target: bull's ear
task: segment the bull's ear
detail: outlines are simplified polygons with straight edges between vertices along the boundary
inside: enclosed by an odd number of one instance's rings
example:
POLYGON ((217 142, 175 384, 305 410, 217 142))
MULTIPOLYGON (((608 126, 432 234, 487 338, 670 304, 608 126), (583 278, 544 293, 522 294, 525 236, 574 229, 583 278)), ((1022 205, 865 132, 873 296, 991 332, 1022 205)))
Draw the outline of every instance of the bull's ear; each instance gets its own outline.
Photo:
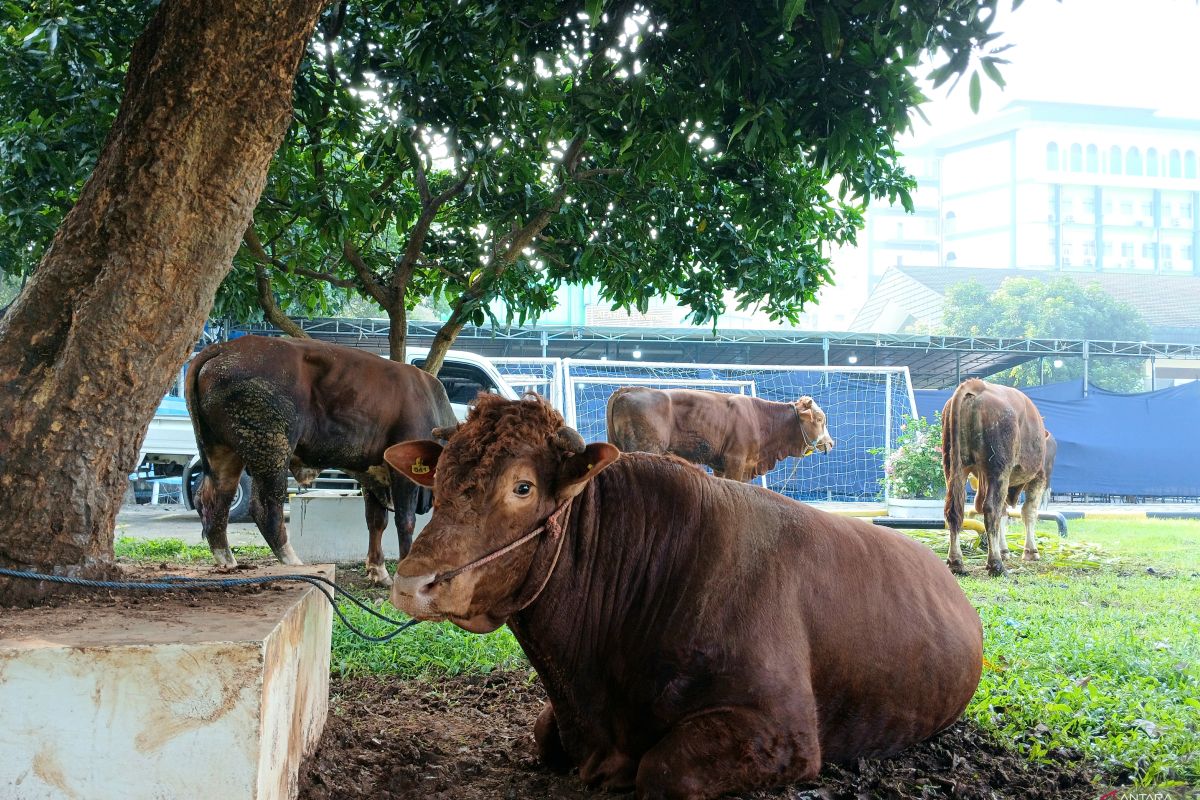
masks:
POLYGON ((608 443, 601 442, 587 445, 582 453, 572 455, 564 461, 557 492, 558 498, 560 502, 579 494, 594 476, 619 458, 620 452, 616 447, 608 443))
POLYGON ((415 440, 400 443, 389 447, 384 454, 385 461, 393 468, 420 486, 433 488, 437 462, 442 452, 442 445, 430 440, 415 440))
POLYGON ((813 408, 814 401, 811 396, 801 396, 796 402, 797 409, 806 410, 813 408))

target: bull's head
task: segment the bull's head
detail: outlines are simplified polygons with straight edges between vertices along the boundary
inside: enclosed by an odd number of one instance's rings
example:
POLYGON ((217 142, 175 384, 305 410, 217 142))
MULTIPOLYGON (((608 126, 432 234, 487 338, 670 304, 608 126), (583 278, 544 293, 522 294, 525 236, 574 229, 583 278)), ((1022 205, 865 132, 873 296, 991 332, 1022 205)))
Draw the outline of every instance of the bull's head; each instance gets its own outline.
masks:
MULTIPOLYGON (((485 633, 498 628, 519 606, 518 600, 527 579, 535 581, 541 576, 530 576, 543 537, 536 537, 497 558, 446 578, 447 574, 502 549, 543 525, 565 502, 582 492, 588 481, 619 457, 619 451, 607 442, 585 446, 580 434, 569 428, 526 430, 517 419, 534 401, 489 401, 489 411, 506 404, 512 410, 511 419, 500 418, 495 430, 482 432, 475 412, 444 448, 434 441, 409 441, 388 448, 384 457, 391 466, 421 486, 435 488, 434 515, 415 542, 408 556, 398 565, 391 596, 392 604, 414 617, 427 620, 448 620, 470 632, 485 633)), ((546 403, 541 412, 552 414, 561 426, 561 419, 546 403)))
POLYGON ((799 421, 800 441, 796 443, 800 448, 802 456, 812 451, 826 453, 833 449, 835 443, 828 430, 826 415, 816 402, 809 396, 801 396, 794 404, 799 421))

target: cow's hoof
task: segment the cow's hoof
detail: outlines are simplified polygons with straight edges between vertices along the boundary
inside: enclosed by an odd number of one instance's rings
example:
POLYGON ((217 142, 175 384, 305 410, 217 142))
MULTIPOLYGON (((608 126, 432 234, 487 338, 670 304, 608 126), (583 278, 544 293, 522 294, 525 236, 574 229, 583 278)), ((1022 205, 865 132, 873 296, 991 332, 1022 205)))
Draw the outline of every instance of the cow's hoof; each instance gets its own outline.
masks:
POLYGON ((216 566, 220 570, 237 570, 238 564, 229 547, 220 549, 216 549, 212 551, 216 566))
POLYGON ((274 549, 274 553, 280 562, 290 566, 303 565, 303 562, 294 551, 289 541, 278 548, 274 549))
POLYGON ((1031 562, 1040 560, 1040 556, 1036 550, 1024 550, 1023 553, 1022 560, 1031 562))
POLYGON ((392 579, 388 574, 386 568, 382 565, 368 565, 366 570, 368 579, 373 585, 384 587, 392 587, 392 579))
POLYGON ((1008 575, 1008 571, 1001 560, 1001 562, 994 563, 988 562, 987 569, 988 573, 993 577, 1003 577, 1008 575))
POLYGON ((963 563, 961 560, 948 559, 946 562, 950 571, 954 574, 959 575, 966 575, 967 572, 963 563))

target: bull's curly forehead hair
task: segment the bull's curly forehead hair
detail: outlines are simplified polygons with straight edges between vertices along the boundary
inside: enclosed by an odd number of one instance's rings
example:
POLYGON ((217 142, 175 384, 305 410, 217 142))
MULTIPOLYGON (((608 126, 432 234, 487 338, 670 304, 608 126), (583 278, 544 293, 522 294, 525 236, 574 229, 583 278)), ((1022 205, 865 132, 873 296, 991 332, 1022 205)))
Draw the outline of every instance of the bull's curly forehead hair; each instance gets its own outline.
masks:
POLYGON ((565 424, 563 417, 543 397, 530 392, 520 400, 512 401, 495 394, 480 393, 466 420, 456 430, 439 462, 439 483, 451 492, 467 494, 482 486, 487 486, 495 475, 497 463, 526 451, 532 446, 547 445, 565 424))

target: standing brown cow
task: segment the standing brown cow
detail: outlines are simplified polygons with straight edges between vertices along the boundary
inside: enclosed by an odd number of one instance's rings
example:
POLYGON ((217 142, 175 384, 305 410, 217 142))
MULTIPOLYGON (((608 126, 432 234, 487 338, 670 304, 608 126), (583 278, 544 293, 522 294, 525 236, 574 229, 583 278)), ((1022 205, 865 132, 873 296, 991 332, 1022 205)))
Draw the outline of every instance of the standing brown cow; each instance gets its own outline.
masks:
POLYGON ((301 482, 313 479, 323 468, 342 468, 362 484, 369 538, 367 574, 376 584, 391 584, 384 565, 382 534, 387 525, 389 500, 395 513, 401 557, 408 552, 414 527, 417 496, 411 482, 393 478, 382 457, 387 446, 412 437, 429 436, 435 427, 452 426, 457 421, 441 382, 424 371, 356 349, 317 341, 248 336, 204 348, 190 363, 185 394, 196 435, 204 477, 197 495, 204 536, 219 566, 236 566, 226 535, 230 504, 244 467, 252 478, 251 514, 263 537, 283 564, 301 564, 289 543, 283 515, 289 469, 301 482))
POLYGON ((958 584, 928 548, 899 533, 823 512, 761 488, 714 478, 676 457, 620 452, 607 442, 587 445, 541 397, 512 401, 484 395, 444 449, 433 441, 407 442, 388 449, 385 459, 401 473, 424 486, 436 486, 433 517, 397 570, 391 602, 418 619, 449 620, 470 632, 485 633, 507 622, 544 682, 549 699, 533 729, 540 756, 550 767, 578 767, 582 781, 614 790, 636 789, 638 797, 694 800, 814 778, 823 762, 890 755, 941 730, 959 717, 977 686, 983 662, 980 620, 958 584))
POLYGON ((942 414, 942 439, 943 465, 947 489, 945 517, 950 533, 948 564, 952 572, 963 574, 964 570, 959 540, 965 508, 965 483, 972 474, 978 483, 975 505, 977 513, 983 513, 988 542, 987 569, 992 576, 1006 574, 1003 558, 1007 551, 1005 528, 1007 506, 1015 503, 1022 490, 1026 493, 1021 513, 1026 531, 1023 559, 1031 562, 1039 559, 1034 532, 1038 507, 1047 484, 1053 456, 1047 459, 1048 436, 1037 408, 1025 394, 1010 387, 987 383, 979 379, 967 379, 957 388, 945 405, 942 414))
POLYGON ((745 482, 771 471, 779 461, 790 456, 803 457, 815 451, 824 453, 832 449, 835 444, 829 433, 824 412, 811 397, 804 396, 791 403, 773 402, 745 395, 690 389, 661 390, 647 387, 621 387, 610 396, 607 407, 608 440, 624 452, 672 453, 692 462, 709 466, 717 476, 745 482))

